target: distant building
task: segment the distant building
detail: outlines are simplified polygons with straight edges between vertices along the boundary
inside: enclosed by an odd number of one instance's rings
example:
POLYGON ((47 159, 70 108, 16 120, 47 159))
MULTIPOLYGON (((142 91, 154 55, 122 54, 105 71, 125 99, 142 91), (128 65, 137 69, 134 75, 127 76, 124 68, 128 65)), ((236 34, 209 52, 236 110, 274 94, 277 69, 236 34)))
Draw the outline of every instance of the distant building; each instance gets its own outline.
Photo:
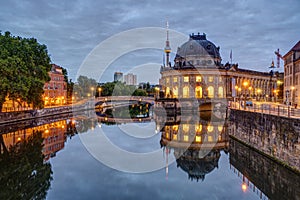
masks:
POLYGON ((48 73, 51 79, 49 82, 45 83, 44 88, 44 96, 45 106, 58 105, 62 105, 66 103, 67 95, 67 84, 65 80, 64 81, 64 76, 62 71, 62 67, 58 66, 59 65, 52 64, 52 67, 50 72, 48 73))
POLYGON ((123 73, 121 72, 115 72, 114 75, 114 79, 115 83, 117 81, 123 82, 123 73))
POLYGON ((134 75, 133 73, 129 73, 124 76, 124 81, 126 85, 137 85, 137 75, 134 75))
POLYGON ((283 56, 284 62, 284 99, 287 104, 296 104, 300 105, 300 41, 298 41, 298 43, 288 52, 283 56))

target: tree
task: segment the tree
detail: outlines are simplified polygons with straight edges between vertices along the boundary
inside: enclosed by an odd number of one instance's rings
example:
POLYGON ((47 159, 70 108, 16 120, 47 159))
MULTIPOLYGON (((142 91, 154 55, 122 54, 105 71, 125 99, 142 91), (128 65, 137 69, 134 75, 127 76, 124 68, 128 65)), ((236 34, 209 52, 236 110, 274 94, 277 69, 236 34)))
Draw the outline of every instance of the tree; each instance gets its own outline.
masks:
POLYGON ((116 82, 108 82, 101 86, 102 90, 102 91, 101 95, 104 96, 147 96, 147 92, 145 90, 141 89, 136 89, 136 87, 131 85, 126 85, 123 83, 118 81, 116 82))
POLYGON ((0 112, 6 97, 17 102, 26 102, 33 105, 33 108, 39 108, 43 107, 43 102, 42 95, 44 91, 43 89, 45 82, 50 80, 48 73, 51 69, 50 58, 48 54, 46 45, 39 44, 35 38, 24 38, 12 36, 9 32, 5 32, 4 36, 0 33, 0 86, 1 93, 0 96, 0 112))
POLYGON ((74 86, 74 89, 73 89, 77 96, 82 97, 86 97, 95 95, 96 89, 98 84, 97 84, 96 80, 95 80, 91 78, 86 77, 88 76, 84 76, 80 75, 77 80, 77 82, 74 86))
POLYGON ((47 192, 50 187, 52 178, 52 172, 50 163, 44 163, 44 157, 42 153, 42 146, 43 140, 41 132, 34 132, 27 140, 18 143, 14 146, 10 147, 8 151, 3 154, 0 154, 0 199, 45 199, 47 192))

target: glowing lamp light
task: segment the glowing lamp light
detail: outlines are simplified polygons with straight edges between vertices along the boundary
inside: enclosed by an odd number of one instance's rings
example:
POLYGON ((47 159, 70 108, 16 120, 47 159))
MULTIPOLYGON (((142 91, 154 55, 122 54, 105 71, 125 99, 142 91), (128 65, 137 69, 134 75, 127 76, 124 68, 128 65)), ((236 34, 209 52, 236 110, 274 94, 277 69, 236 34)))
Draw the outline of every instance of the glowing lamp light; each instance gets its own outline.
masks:
POLYGON ((17 141, 21 141, 21 138, 19 137, 18 136, 17 141))
POLYGON ((244 184, 243 182, 242 187, 243 192, 246 192, 247 188, 247 186, 245 182, 244 184))

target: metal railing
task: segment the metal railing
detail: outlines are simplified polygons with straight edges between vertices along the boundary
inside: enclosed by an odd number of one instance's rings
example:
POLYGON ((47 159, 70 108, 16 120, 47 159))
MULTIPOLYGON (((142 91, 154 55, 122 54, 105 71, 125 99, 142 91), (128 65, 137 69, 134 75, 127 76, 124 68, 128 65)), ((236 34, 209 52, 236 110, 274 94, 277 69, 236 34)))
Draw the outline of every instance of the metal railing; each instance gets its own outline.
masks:
POLYGON ((231 101, 229 103, 229 108, 232 109, 248 111, 253 112, 262 113, 266 114, 279 116, 284 117, 295 118, 300 119, 300 109, 298 109, 294 107, 281 104, 269 103, 265 102, 265 103, 258 102, 254 102, 250 104, 243 105, 246 103, 242 101, 235 101, 237 102, 231 101))

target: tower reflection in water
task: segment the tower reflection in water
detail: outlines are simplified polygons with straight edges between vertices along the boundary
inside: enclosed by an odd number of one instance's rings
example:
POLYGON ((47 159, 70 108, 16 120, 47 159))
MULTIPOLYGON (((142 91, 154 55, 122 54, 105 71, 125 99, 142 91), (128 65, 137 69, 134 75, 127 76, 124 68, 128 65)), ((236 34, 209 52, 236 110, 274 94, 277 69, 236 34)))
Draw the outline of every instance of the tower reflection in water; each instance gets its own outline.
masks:
MULTIPOLYGON (((206 175, 213 171, 216 168, 218 168, 218 163, 222 149, 226 154, 229 146, 227 131, 226 132, 227 127, 222 119, 218 121, 202 120, 201 118, 193 116, 179 116, 177 115, 165 117, 165 121, 163 116, 155 115, 157 131, 161 130, 161 137, 160 144, 165 150, 167 159, 169 152, 173 152, 177 162, 177 166, 187 173, 190 180, 203 181, 206 175)), ((166 171, 168 174, 168 165, 166 171)))

